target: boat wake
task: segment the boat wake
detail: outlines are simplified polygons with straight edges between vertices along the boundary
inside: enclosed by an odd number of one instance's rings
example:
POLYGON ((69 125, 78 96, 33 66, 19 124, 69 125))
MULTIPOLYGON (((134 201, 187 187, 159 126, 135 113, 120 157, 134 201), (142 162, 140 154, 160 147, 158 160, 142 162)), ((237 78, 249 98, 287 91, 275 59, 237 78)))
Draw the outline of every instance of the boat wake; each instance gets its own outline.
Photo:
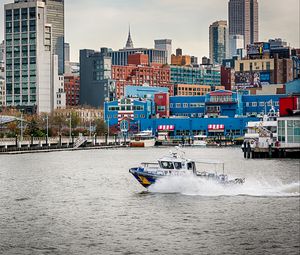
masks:
POLYGON ((225 185, 219 184, 215 182, 195 177, 167 177, 157 180, 157 182, 149 187, 149 192, 158 193, 179 193, 184 195, 197 196, 246 196, 269 197, 300 197, 300 182, 298 182, 287 184, 283 184, 282 182, 278 181, 271 183, 265 181, 259 180, 246 180, 245 184, 239 185, 225 185))

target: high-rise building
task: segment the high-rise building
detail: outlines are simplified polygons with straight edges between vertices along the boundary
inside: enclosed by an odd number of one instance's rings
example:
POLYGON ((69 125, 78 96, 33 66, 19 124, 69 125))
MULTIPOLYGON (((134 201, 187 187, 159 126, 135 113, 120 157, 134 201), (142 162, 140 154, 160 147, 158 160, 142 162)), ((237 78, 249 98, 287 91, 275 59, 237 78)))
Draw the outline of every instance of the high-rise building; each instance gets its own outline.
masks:
POLYGON ((107 48, 101 48, 101 52, 96 52, 93 50, 83 49, 85 50, 80 50, 80 105, 88 105, 94 107, 103 107, 105 101, 112 101, 115 97, 115 82, 111 79, 112 69, 112 62, 111 58, 108 53, 107 48))
POLYGON ((68 43, 64 43, 64 52, 65 56, 64 54, 65 58, 64 56, 65 62, 70 62, 70 44, 68 43))
POLYGON ((232 58, 234 56, 240 55, 237 53, 241 51, 245 51, 244 48, 244 36, 242 35, 230 35, 229 38, 229 57, 232 58))
POLYGON ((170 39, 159 39, 161 40, 157 40, 153 41, 155 42, 155 49, 164 50, 166 51, 167 59, 167 63, 170 64, 171 62, 172 46, 172 40, 170 39))
POLYGON ((209 28, 209 56, 210 58, 214 64, 221 64, 223 59, 226 59, 228 55, 229 46, 228 33, 227 25, 227 21, 215 21, 209 28))
POLYGON ((0 108, 4 106, 5 104, 5 76, 4 59, 4 40, 0 45, 0 108))
POLYGON ((52 52, 53 54, 58 56, 58 67, 59 75, 62 75, 64 72, 64 0, 15 0, 15 3, 29 2, 33 2, 37 1, 44 2, 47 8, 46 9, 46 22, 52 25, 52 52))
POLYGON ((229 32, 230 35, 244 35, 244 48, 246 48, 248 44, 256 42, 259 40, 258 12, 258 4, 257 0, 229 0, 228 7, 229 32))
POLYGON ((5 41, 6 49, 5 53, 6 77, 6 102, 7 106, 14 106, 27 109, 25 111, 38 112, 51 112, 56 106, 63 107, 63 104, 56 104, 57 93, 64 94, 59 85, 61 78, 58 74, 58 64, 61 57, 54 54, 57 46, 53 37, 58 37, 56 31, 56 23, 49 23, 52 15, 57 16, 57 20, 60 20, 61 13, 57 13, 51 12, 53 2, 63 3, 63 1, 29 0, 15 0, 15 3, 6 4, 4 8, 5 16, 5 41))
POLYGON ((46 4, 47 10, 47 23, 51 24, 52 26, 52 42, 53 54, 58 56, 58 69, 59 75, 63 75, 64 73, 64 0, 42 0, 47 3, 46 4))

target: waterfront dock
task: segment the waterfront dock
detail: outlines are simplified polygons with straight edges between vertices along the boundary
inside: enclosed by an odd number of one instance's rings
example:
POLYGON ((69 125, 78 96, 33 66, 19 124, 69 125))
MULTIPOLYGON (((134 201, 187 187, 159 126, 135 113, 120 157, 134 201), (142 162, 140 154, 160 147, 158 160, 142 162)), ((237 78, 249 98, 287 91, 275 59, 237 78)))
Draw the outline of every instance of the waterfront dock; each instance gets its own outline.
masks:
POLYGON ((248 142, 245 142, 242 147, 243 152, 244 154, 244 158, 250 159, 259 158, 300 158, 300 145, 291 144, 287 144, 273 143, 270 144, 266 143, 259 143, 254 146, 250 146, 252 145, 248 142))
POLYGON ((128 146, 128 141, 122 141, 114 137, 86 137, 80 136, 76 138, 74 137, 52 137, 47 139, 45 138, 26 138, 22 139, 14 138, 8 138, 0 139, 0 154, 14 154, 35 153, 61 151, 87 150, 92 149, 110 149, 124 147, 128 146))

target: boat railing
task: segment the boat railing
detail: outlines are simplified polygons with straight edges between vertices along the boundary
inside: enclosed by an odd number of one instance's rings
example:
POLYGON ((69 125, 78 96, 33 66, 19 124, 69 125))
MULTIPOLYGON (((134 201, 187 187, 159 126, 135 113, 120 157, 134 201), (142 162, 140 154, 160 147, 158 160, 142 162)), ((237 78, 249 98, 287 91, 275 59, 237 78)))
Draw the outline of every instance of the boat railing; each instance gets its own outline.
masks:
POLYGON ((148 169, 153 169, 154 170, 159 169, 159 164, 157 163, 146 162, 142 162, 141 165, 148 169))

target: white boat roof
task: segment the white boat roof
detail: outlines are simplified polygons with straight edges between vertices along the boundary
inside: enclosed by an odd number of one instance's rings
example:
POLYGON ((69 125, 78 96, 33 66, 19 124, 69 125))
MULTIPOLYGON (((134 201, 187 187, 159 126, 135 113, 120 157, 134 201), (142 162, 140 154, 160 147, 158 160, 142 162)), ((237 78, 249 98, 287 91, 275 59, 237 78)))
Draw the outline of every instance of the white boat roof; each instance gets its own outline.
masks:
POLYGON ((206 138, 208 136, 204 135, 195 135, 194 138, 206 138))
POLYGON ((269 127, 267 126, 272 126, 277 127, 277 121, 258 121, 254 122, 248 122, 248 123, 247 127, 250 128, 254 128, 258 126, 269 127))

